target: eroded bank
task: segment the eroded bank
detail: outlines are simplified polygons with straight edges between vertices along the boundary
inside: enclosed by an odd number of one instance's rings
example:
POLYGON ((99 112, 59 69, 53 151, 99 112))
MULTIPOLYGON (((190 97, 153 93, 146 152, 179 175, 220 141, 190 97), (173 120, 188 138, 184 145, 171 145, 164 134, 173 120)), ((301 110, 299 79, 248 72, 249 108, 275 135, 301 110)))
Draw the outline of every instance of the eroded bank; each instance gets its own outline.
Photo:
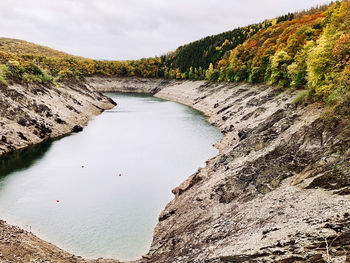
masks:
POLYGON ((158 97, 183 103, 203 112, 209 116, 209 121, 220 129, 226 136, 215 145, 220 151, 219 155, 207 162, 207 166, 191 176, 184 182, 173 190, 175 197, 167 206, 160 216, 150 252, 143 258, 143 262, 291 262, 297 261, 320 262, 330 259, 340 262, 350 261, 350 233, 348 227, 350 223, 349 209, 350 179, 350 129, 348 119, 336 116, 336 112, 345 116, 349 115, 349 103, 346 101, 331 113, 327 107, 320 103, 305 105, 297 105, 292 102, 297 92, 285 91, 263 85, 259 86, 197 82, 155 81, 135 79, 93 79, 89 81, 95 89, 101 90, 149 92, 158 97))

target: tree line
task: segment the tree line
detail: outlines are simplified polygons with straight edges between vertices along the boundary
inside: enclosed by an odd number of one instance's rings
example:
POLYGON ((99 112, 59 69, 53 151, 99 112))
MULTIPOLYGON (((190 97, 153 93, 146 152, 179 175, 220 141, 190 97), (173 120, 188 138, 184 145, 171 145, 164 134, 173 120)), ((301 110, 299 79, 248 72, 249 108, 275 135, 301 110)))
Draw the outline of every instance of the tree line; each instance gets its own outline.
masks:
POLYGON ((98 75, 103 76, 158 78, 236 82, 263 83, 280 86, 286 88, 308 88, 310 94, 330 102, 340 94, 349 93, 350 79, 350 4, 349 0, 344 0, 297 13, 292 13, 256 24, 243 27, 219 34, 207 37, 180 47, 176 50, 163 56, 130 61, 102 61, 73 56, 47 48, 39 46, 31 46, 27 42, 10 40, 0 41, 0 85, 7 85, 9 81, 28 83, 32 82, 47 83, 98 75))

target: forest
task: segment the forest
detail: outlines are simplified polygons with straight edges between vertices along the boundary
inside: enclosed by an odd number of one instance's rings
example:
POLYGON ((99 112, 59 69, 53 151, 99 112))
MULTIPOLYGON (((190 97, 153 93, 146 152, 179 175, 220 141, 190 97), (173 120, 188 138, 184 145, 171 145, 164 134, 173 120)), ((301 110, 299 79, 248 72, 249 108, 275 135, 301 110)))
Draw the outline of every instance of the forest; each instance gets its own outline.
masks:
POLYGON ((350 0, 344 0, 297 13, 290 13, 286 15, 216 35, 210 36, 180 47, 176 50, 162 56, 130 61, 107 61, 95 60, 74 56, 45 47, 36 45, 28 42, 4 38, 0 38, 0 85, 8 85, 12 82, 25 83, 56 83, 71 79, 79 79, 89 76, 105 76, 158 78, 236 82, 262 83, 279 86, 285 88, 306 89, 308 94, 318 99, 333 103, 336 99, 349 92, 350 78, 350 0))

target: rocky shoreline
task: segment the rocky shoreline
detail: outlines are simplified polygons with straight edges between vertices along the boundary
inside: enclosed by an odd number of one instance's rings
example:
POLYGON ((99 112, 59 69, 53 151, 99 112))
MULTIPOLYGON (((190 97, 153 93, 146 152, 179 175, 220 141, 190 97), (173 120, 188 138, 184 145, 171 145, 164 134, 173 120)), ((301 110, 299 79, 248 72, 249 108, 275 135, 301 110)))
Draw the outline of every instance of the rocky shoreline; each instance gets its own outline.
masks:
POLYGON ((58 86, 50 85, 39 85, 35 84, 23 85, 14 84, 7 87, 0 85, 0 156, 4 154, 40 143, 44 141, 61 137, 71 133, 81 131, 87 124, 90 119, 107 109, 113 108, 115 104, 112 100, 92 90, 88 85, 78 82, 67 82, 62 83, 58 86))
MULTIPOLYGON (((141 92, 154 94, 154 96, 182 103, 201 111, 209 117, 208 121, 220 129, 225 137, 215 145, 219 150, 219 155, 207 161, 206 167, 193 174, 184 182, 173 190, 175 197, 167 206, 159 217, 150 251, 140 262, 350 262, 350 133, 349 120, 329 113, 323 104, 298 105, 292 104, 296 92, 290 91, 285 92, 276 88, 260 85, 194 82, 183 82, 160 80, 97 78, 88 78, 84 85, 86 89, 107 92, 141 92)), ((86 262, 80 258, 57 257, 52 247, 45 249, 45 240, 31 251, 44 251, 34 262, 86 262)), ((0 262, 32 262, 24 259, 23 255, 15 259, 1 252, 0 262)), ((346 101, 334 111, 349 117, 350 105, 346 101)), ((0 251, 9 247, 0 234, 0 251)), ((32 241, 18 242, 26 247, 38 240, 33 236, 32 241)), ((2 222, 0 230, 13 228, 2 222)), ((64 251, 60 251, 61 255, 66 255, 64 251)))
MULTIPOLYGON (((105 110, 113 108, 115 104, 112 100, 94 91, 84 83, 72 82, 61 83, 60 86, 48 85, 20 85, 16 84, 6 87, 0 85, 0 156, 6 155, 25 148, 29 149, 35 145, 80 131, 86 126, 89 120, 98 115, 105 110)), ((10 226, 4 221, 0 221, 0 263, 11 262, 100 262, 99 260, 93 261, 87 261, 79 257, 72 255, 53 245, 40 239, 31 233, 14 226, 10 226)), ((0 160, 0 177, 2 172, 0 160)))

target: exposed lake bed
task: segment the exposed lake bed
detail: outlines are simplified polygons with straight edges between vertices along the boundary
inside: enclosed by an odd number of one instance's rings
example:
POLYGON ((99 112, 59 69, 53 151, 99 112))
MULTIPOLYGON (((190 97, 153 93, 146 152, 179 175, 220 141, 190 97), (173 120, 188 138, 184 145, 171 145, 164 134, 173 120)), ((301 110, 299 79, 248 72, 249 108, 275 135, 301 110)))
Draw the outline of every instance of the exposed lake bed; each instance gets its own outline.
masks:
POLYGON ((209 125, 202 114, 186 106, 145 95, 138 95, 109 93, 108 95, 118 103, 117 107, 104 113, 92 120, 82 133, 73 134, 53 142, 40 145, 30 151, 24 150, 21 157, 15 157, 2 163, 2 174, 0 180, 0 211, 2 218, 33 232, 39 236, 73 253, 89 258, 103 257, 130 260, 139 258, 148 251, 152 239, 153 229, 157 222, 158 216, 164 207, 172 198, 171 190, 199 168, 207 159, 216 155, 218 151, 211 145, 222 137, 220 131, 209 125))

